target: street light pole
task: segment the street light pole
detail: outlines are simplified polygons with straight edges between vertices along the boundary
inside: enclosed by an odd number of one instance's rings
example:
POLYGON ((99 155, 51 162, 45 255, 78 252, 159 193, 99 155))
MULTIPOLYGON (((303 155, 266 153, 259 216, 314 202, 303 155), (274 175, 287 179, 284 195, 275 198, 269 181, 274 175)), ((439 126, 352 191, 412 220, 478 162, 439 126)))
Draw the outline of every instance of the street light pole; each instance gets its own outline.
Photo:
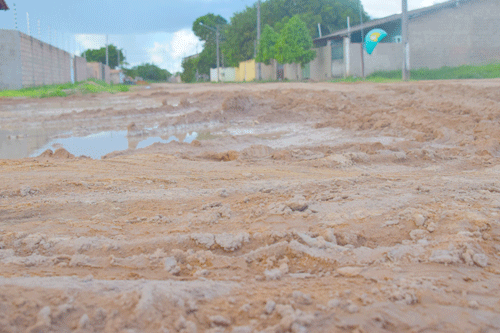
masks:
POLYGON ((359 11, 361 30, 361 64, 362 76, 364 79, 365 75, 365 71, 364 54, 364 35, 363 22, 362 7, 361 0, 359 2, 359 11))
POLYGON ((402 0, 402 32, 403 54, 403 62, 402 77, 403 81, 408 81, 410 78, 410 53, 408 37, 408 11, 407 0, 402 0))
POLYGON ((216 39, 217 57, 217 82, 220 82, 220 59, 219 42, 220 35, 219 31, 219 27, 217 24, 216 35, 216 39))
POLYGON ((220 74, 220 57, 219 44, 220 34, 219 29, 219 25, 216 26, 216 29, 213 28, 203 24, 203 22, 200 22, 200 25, 206 28, 215 32, 216 32, 216 39, 217 65, 217 82, 219 82, 220 74))
MULTIPOLYGON (((261 2, 262 1, 258 0, 257 5, 257 53, 259 49, 260 40, 261 36, 261 2)), ((259 62, 258 61, 257 66, 258 71, 257 78, 260 82, 261 78, 261 63, 259 62)))

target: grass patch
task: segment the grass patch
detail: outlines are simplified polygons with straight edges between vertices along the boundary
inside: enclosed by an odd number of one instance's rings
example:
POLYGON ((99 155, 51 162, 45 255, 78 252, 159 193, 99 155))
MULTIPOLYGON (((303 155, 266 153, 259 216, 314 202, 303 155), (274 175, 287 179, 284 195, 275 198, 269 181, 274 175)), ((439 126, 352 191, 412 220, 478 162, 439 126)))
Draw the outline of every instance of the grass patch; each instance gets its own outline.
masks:
POLYGON ((18 90, 6 90, 0 91, 0 97, 19 97, 36 98, 59 97, 64 97, 78 93, 83 94, 92 94, 104 92, 114 93, 123 92, 128 92, 130 88, 126 85, 122 85, 108 84, 102 81, 92 79, 83 82, 59 84, 57 85, 50 85, 27 88, 25 88, 18 90))
MULTIPOLYGON (((483 79, 500 78, 500 63, 495 64, 481 65, 479 66, 467 65, 456 67, 444 67, 437 69, 430 69, 426 68, 411 70, 411 80, 415 81, 422 80, 440 80, 463 79, 483 79)), ((366 77, 366 79, 350 77, 344 79, 334 80, 331 82, 352 82, 365 81, 379 83, 402 81, 402 70, 395 70, 393 71, 381 71, 375 72, 366 77)))
POLYGON ((350 77, 343 79, 339 79, 330 81, 334 83, 345 82, 351 83, 356 82, 366 82, 383 83, 387 83, 401 81, 401 78, 395 79, 397 78, 388 78, 369 75, 366 79, 355 77, 350 77))

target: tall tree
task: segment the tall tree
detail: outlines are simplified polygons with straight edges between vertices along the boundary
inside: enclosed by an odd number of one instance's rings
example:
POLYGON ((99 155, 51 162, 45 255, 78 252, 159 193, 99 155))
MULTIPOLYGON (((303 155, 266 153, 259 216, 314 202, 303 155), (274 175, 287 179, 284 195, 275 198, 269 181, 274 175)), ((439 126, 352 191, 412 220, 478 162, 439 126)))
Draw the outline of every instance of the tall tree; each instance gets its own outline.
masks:
MULTIPOLYGON (((318 22, 324 35, 346 27, 347 16, 351 17, 351 23, 354 25, 359 22, 359 12, 358 7, 360 0, 268 0, 262 3, 261 10, 261 18, 262 24, 267 24, 274 28, 275 31, 279 33, 291 17, 299 15, 300 19, 305 22, 309 33, 312 38, 318 37, 318 22)), ((239 62, 253 58, 255 55, 256 31, 256 6, 248 7, 243 11, 234 14, 225 32, 227 39, 223 46, 225 56, 231 66, 236 66, 239 62)), ((370 19, 363 11, 363 17, 365 22, 370 19)))
MULTIPOLYGON (((119 66, 127 64, 122 49, 118 49, 115 45, 109 43, 108 48, 108 54, 109 64, 110 68, 114 69, 119 66), (118 51, 120 55, 120 64, 118 64, 118 51)), ((100 62, 104 64, 106 63, 106 48, 104 47, 100 49, 91 49, 87 50, 80 55, 83 57, 86 55, 87 62, 100 62)))
POLYGON ((312 50, 313 46, 313 42, 306 25, 299 17, 297 14, 288 21, 282 30, 275 46, 275 56, 277 61, 281 63, 288 64, 297 63, 297 76, 300 69, 300 65, 304 65, 313 60, 316 56, 316 52, 312 50))
POLYGON ((215 15, 210 13, 196 19, 192 28, 196 36, 205 42, 204 47, 197 60, 197 67, 200 74, 210 74, 210 68, 213 68, 217 66, 216 47, 216 33, 217 27, 219 28, 221 45, 224 38, 224 31, 228 21, 219 15, 215 15))
POLYGON ((279 38, 279 34, 275 32, 273 28, 266 24, 264 27, 259 45, 259 50, 255 61, 264 63, 269 66, 270 60, 275 59, 276 53, 275 46, 279 38))
POLYGON ((183 70, 181 76, 181 80, 186 83, 191 83, 195 81, 196 70, 198 63, 198 58, 185 58, 182 63, 182 68, 183 70))
POLYGON ((218 26, 222 28, 228 23, 226 19, 219 15, 215 15, 210 13, 196 19, 193 24, 192 29, 195 35, 203 41, 208 42, 213 41, 214 36, 214 32, 209 28, 214 29, 218 26))

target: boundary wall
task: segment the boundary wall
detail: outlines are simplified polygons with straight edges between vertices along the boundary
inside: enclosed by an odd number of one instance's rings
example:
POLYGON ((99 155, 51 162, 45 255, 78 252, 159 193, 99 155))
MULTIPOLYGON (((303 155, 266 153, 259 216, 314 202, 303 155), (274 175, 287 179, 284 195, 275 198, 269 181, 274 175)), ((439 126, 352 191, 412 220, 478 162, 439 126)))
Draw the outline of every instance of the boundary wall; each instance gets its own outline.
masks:
POLYGON ((88 78, 93 78, 99 80, 104 81, 109 84, 111 82, 111 78, 110 67, 98 62, 89 62, 91 63, 87 63, 88 70, 87 74, 88 78))
POLYGON ((11 89, 15 90, 29 87, 67 83, 72 81, 72 71, 73 73, 75 82, 84 81, 90 78, 94 78, 109 83, 111 82, 110 71, 109 67, 100 63, 87 63, 85 59, 77 56, 73 58, 70 53, 15 30, 8 30, 0 29, 0 90, 6 90, 11 89))
POLYGON ((75 56, 73 60, 74 72, 74 81, 77 82, 84 81, 91 77, 88 76, 87 63, 85 59, 81 57, 75 56))
POLYGON ((51 45, 38 40, 21 32, 15 32, 19 34, 20 40, 22 87, 28 87, 66 83, 71 81, 71 55, 67 52, 51 45))
POLYGON ((0 30, 0 89, 18 89, 35 86, 57 84, 62 83, 71 82, 71 57, 69 53, 36 39, 21 32, 13 30, 0 30))

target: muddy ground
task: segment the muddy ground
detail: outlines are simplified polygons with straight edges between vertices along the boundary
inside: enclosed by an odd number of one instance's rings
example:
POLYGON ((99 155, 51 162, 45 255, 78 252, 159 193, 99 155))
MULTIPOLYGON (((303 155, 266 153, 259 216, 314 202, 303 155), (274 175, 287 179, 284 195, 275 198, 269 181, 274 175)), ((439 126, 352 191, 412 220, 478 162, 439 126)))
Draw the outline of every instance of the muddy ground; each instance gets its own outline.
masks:
POLYGON ((103 131, 128 129, 129 148, 95 159, 73 155, 57 146, 37 157, 0 160, 0 332, 305 332, 500 332, 500 80, 481 80, 381 84, 361 83, 353 84, 307 83, 156 85, 114 95, 103 94, 47 99, 0 99, 0 129, 14 133, 8 140, 28 140, 32 133, 43 130, 48 139, 69 135, 82 136, 103 131), (168 136, 195 130, 199 138, 191 143, 156 143, 144 149, 134 149, 144 135, 168 136))

